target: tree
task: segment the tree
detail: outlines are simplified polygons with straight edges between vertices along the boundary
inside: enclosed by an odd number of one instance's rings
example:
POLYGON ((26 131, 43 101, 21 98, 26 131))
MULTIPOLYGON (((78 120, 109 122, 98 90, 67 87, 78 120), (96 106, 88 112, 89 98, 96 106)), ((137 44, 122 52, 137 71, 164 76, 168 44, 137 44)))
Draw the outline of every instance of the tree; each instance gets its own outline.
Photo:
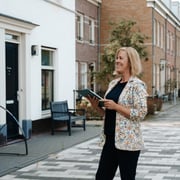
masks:
POLYGON ((141 58, 145 58, 147 57, 147 53, 145 49, 144 42, 146 38, 147 40, 147 36, 146 36, 140 32, 136 26, 136 22, 131 20, 123 20, 119 22, 121 23, 115 23, 111 22, 109 26, 112 26, 112 30, 110 34, 109 44, 105 46, 104 51, 101 56, 101 62, 100 71, 95 73, 96 80, 97 82, 100 86, 101 91, 104 91, 107 87, 107 85, 112 78, 113 78, 114 66, 115 56, 116 50, 120 47, 126 47, 130 46, 135 48, 138 52, 141 58))

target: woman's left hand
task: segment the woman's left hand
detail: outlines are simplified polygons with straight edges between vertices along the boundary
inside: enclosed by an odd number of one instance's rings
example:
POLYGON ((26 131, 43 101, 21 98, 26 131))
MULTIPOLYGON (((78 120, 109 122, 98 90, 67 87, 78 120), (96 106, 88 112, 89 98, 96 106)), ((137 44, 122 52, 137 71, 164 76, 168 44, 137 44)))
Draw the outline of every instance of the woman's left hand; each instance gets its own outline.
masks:
POLYGON ((111 110, 116 110, 116 108, 118 104, 113 101, 113 100, 106 99, 102 100, 104 101, 104 107, 111 110))
POLYGON ((125 107, 120 104, 115 103, 113 100, 106 99, 102 100, 104 101, 104 107, 111 110, 114 110, 124 116, 129 119, 130 117, 130 109, 126 107, 125 107))

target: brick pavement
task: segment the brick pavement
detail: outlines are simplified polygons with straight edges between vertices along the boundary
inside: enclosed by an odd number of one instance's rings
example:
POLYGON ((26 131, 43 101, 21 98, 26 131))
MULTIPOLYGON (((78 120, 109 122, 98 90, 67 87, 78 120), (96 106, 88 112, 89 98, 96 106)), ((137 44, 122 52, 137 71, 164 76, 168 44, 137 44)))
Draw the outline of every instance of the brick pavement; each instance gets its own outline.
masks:
MULTIPOLYGON (((139 161, 137 172, 136 180, 180 180, 180 120, 179 107, 174 108, 170 108, 168 111, 164 111, 157 115, 149 118, 142 123, 142 127, 145 143, 145 148, 142 152, 139 161)), ((93 180, 96 171, 101 150, 97 144, 98 138, 93 138, 93 139, 77 145, 55 154, 50 154, 48 158, 23 168, 16 171, 10 174, 0 177, 0 180, 31 180, 44 180, 48 179, 55 180, 93 180)), ((114 180, 120 179, 118 172, 114 180)))

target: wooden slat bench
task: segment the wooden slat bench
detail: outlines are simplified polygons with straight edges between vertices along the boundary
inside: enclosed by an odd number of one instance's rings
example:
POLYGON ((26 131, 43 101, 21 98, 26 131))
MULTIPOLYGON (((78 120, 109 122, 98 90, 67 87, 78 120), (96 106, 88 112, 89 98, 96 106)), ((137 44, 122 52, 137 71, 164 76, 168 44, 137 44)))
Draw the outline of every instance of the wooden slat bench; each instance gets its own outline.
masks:
POLYGON ((85 130, 84 131, 86 130, 86 114, 85 109, 70 109, 68 108, 68 104, 67 100, 63 100, 65 101, 60 101, 52 102, 50 103, 51 111, 51 134, 54 135, 55 128, 54 127, 55 121, 59 121, 66 122, 67 124, 67 131, 69 132, 69 136, 71 136, 71 127, 81 127, 85 130), (76 121, 80 121, 79 120, 83 122, 81 123, 76 124, 76 121))

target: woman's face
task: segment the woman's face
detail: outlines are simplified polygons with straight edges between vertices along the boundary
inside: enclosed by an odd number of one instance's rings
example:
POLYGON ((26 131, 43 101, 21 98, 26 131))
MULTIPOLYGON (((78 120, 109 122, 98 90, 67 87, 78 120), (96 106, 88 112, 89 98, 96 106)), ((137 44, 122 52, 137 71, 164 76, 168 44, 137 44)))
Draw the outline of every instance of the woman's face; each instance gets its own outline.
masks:
POLYGON ((130 66, 128 58, 126 51, 119 51, 118 55, 115 61, 115 69, 118 74, 122 74, 126 73, 130 71, 130 66))

